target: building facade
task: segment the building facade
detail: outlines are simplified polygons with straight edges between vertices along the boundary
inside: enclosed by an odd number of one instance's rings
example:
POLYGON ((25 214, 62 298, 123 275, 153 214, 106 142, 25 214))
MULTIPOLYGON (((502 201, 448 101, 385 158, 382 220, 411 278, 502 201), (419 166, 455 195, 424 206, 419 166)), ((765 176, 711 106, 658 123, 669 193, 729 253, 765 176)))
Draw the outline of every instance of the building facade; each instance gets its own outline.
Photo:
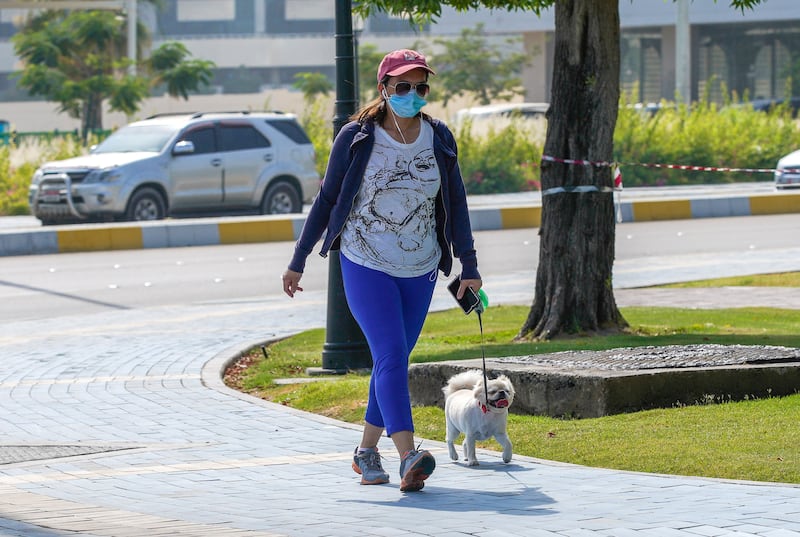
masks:
MULTIPOLYGON (((732 90, 741 98, 783 98, 791 75, 800 80, 800 11, 797 0, 770 0, 750 11, 738 12, 723 1, 657 0, 620 1, 622 86, 635 102, 674 100, 678 89, 681 98, 694 100, 706 96, 719 102, 732 90)), ((139 2, 138 16, 151 30, 154 47, 165 41, 178 40, 186 45, 194 57, 215 61, 216 67, 212 93, 250 93, 291 86, 298 72, 321 72, 334 79, 334 24, 335 0, 162 0, 158 9, 150 3, 139 2)), ((415 42, 456 35, 481 22, 488 33, 499 36, 522 35, 521 43, 532 59, 522 72, 527 101, 549 101, 552 68, 554 21, 552 9, 539 16, 528 12, 478 10, 462 14, 446 7, 437 23, 420 29, 411 27, 406 19, 380 14, 372 16, 358 33, 359 42, 374 44, 379 51, 412 46, 415 42)), ((4 7, 0 1, 0 99, 7 101, 25 98, 9 75, 20 67, 9 39, 17 30, 16 24, 28 11, 4 7)))

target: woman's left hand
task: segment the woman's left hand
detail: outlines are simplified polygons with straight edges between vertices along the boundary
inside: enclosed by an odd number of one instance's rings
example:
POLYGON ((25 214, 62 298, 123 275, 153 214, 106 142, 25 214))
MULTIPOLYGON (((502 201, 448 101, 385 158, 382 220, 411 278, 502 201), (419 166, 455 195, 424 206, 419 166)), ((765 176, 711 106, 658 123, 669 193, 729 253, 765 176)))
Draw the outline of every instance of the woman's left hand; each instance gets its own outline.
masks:
POLYGON ((470 288, 477 294, 482 286, 482 279, 461 279, 456 299, 461 299, 464 295, 466 288, 470 288))

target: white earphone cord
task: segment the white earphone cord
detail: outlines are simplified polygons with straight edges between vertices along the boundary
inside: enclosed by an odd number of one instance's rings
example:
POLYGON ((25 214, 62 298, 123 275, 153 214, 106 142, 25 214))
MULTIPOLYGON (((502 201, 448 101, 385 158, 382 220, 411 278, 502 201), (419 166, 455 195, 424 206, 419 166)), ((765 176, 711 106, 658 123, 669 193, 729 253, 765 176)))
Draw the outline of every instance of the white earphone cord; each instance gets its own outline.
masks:
MULTIPOLYGON (((407 144, 406 140, 400 127, 396 119, 396 117, 393 111, 392 112, 392 117, 399 134, 400 134, 402 140, 404 144, 407 144)), ((388 107, 391 108, 391 106, 388 107)))
POLYGON ((407 144, 406 140, 400 127, 396 119, 396 116, 389 102, 389 97, 384 87, 383 92, 383 96, 385 100, 385 104, 389 111, 392 117, 393 121, 404 144, 407 144))

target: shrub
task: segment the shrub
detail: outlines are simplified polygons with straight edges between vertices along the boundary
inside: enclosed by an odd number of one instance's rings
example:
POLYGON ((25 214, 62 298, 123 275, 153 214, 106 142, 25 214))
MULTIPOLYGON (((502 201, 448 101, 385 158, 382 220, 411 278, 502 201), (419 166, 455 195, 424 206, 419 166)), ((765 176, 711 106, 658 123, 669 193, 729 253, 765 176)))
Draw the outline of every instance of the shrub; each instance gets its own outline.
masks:
POLYGON ((513 119, 507 122, 499 122, 495 125, 489 125, 485 133, 481 135, 475 123, 469 120, 456 127, 454 134, 457 140, 459 152, 459 163, 467 192, 473 194, 507 193, 539 189, 540 177, 538 163, 541 158, 543 145, 537 123, 521 119, 513 119))
POLYGON ((318 173, 323 178, 332 144, 333 128, 331 119, 325 117, 324 112, 325 102, 318 98, 305 111, 303 115, 299 120, 311 140, 315 150, 316 156, 316 165, 318 173))
POLYGON ((86 151, 77 141, 76 137, 55 137, 50 139, 38 138, 25 138, 18 143, 14 141, 0 147, 0 215, 7 216, 30 214, 28 203, 28 191, 31 178, 36 169, 43 163, 48 161, 65 159, 82 154, 86 151))
POLYGON ((620 106, 614 141, 614 160, 623 163, 625 186, 729 183, 771 180, 772 176, 766 173, 695 171, 649 167, 648 164, 670 164, 727 168, 769 169, 774 167, 778 159, 800 146, 800 126, 793 120, 788 106, 777 107, 768 112, 756 111, 749 105, 732 99, 720 106, 705 99, 689 106, 662 101, 660 108, 652 114, 633 108, 624 97, 620 106))

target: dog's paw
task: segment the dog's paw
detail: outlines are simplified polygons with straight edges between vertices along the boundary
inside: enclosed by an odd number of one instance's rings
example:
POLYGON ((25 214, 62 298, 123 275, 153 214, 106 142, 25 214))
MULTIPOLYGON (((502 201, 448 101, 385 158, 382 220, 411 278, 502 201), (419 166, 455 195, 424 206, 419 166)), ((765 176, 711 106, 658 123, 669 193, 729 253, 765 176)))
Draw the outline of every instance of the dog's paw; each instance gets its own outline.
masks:
POLYGON ((512 457, 510 456, 503 456, 503 462, 505 463, 509 463, 511 461, 512 457))
POLYGON ((451 460, 456 461, 459 459, 458 454, 454 446, 450 445, 449 446, 449 456, 451 460))
POLYGON ((479 462, 476 460, 471 460, 467 459, 467 466, 479 466, 479 462))

